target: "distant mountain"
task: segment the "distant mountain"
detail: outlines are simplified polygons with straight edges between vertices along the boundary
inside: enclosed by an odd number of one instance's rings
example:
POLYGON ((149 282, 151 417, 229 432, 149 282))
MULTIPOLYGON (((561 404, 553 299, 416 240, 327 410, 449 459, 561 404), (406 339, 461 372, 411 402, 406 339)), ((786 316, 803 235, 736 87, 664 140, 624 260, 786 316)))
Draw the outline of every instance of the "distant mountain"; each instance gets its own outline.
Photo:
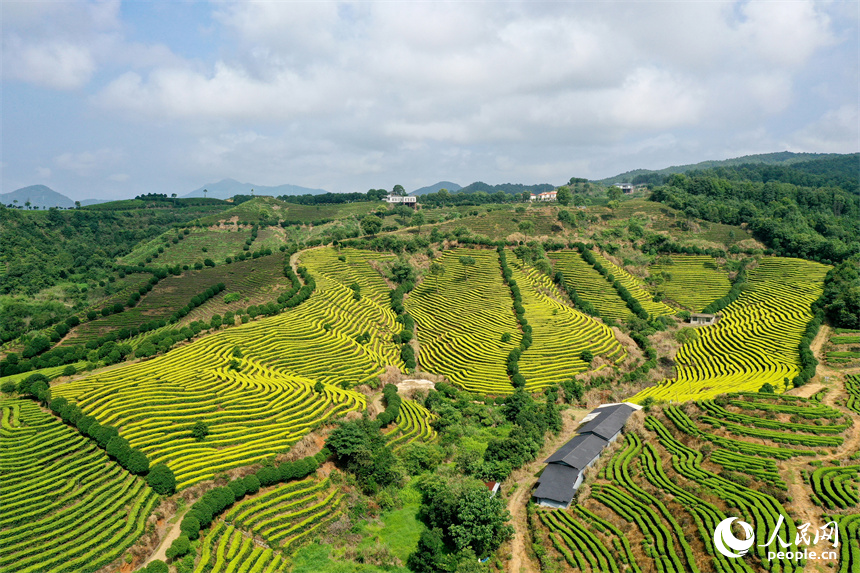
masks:
POLYGON ((482 191, 491 194, 501 191, 510 194, 517 194, 525 192, 538 193, 554 190, 556 186, 549 184, 540 184, 528 185, 507 183, 505 184, 491 185, 478 181, 460 189, 459 193, 464 193, 468 194, 482 191))
POLYGON ((276 186, 266 186, 240 182, 233 179, 225 179, 218 182, 208 184, 183 196, 184 198, 199 197, 204 197, 204 188, 207 192, 205 196, 210 198, 227 199, 239 194, 250 196, 252 189, 255 195, 287 196, 310 194, 314 195, 327 193, 327 190, 310 188, 287 184, 276 186))
POLYGON ((81 200, 81 206, 85 206, 98 204, 105 203, 110 201, 112 200, 91 199, 81 200))
POLYGON ((441 181, 432 185, 420 188, 409 193, 409 195, 418 196, 430 193, 434 193, 444 188, 453 193, 458 191, 463 188, 459 184, 448 181, 441 181))
POLYGON ((17 206, 24 206, 27 201, 31 202, 31 207, 47 208, 54 207, 64 207, 62 208, 74 207, 74 201, 66 196, 51 189, 44 185, 31 185, 8 193, 0 194, 0 204, 4 205, 15 204, 14 201, 17 200, 17 206))
POLYGON ((727 167, 748 164, 789 165, 795 163, 836 156, 837 154, 797 153, 784 151, 774 153, 751 155, 723 160, 711 160, 693 164, 674 166, 658 170, 638 169, 630 171, 611 177, 596 181, 603 184, 626 183, 643 183, 656 182, 664 176, 696 170, 700 170, 721 167, 727 167))

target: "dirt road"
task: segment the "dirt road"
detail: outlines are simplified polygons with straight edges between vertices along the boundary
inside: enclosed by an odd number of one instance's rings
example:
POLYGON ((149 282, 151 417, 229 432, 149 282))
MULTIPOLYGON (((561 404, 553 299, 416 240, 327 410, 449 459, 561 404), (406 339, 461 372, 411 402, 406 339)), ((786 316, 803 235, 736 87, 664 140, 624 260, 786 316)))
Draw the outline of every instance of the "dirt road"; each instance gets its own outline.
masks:
POLYGON ((536 460, 515 471, 503 486, 503 491, 507 492, 516 484, 516 489, 510 496, 507 507, 511 514, 515 533, 511 543, 512 559, 508 562, 507 573, 540 573, 540 568, 530 557, 527 549, 530 539, 528 528, 526 506, 530 498, 532 489, 538 479, 535 475, 544 465, 544 460, 564 443, 571 439, 579 422, 589 411, 585 409, 568 409, 563 414, 563 428, 560 434, 547 441, 537 456, 536 460))
POLYGON ((149 557, 141 567, 143 567, 157 559, 167 562, 166 551, 174 541, 176 539, 181 535, 180 526, 185 513, 184 511, 175 518, 175 521, 169 528, 159 547, 149 557))
MULTIPOLYGON (((849 411, 836 404, 844 395, 843 377, 847 374, 857 372, 857 368, 836 370, 824 363, 823 349, 830 336, 831 328, 823 324, 810 347, 819 363, 814 379, 808 384, 788 392, 792 395, 810 397, 823 389, 828 389, 822 400, 823 404, 844 412, 850 415, 849 411)), ((819 524, 824 522, 823 517, 825 510, 813 503, 810 497, 810 486, 802 480, 801 470, 808 465, 809 460, 795 458, 782 463, 786 473, 786 480, 788 484, 788 493, 791 497, 790 507, 796 514, 796 520, 801 523, 819 524)), ((815 457, 817 461, 827 462, 841 458, 860 449, 860 423, 855 422, 846 432, 844 443, 832 453, 815 457)), ((828 571, 823 561, 811 560, 807 563, 806 571, 819 571, 823 573, 828 571)))

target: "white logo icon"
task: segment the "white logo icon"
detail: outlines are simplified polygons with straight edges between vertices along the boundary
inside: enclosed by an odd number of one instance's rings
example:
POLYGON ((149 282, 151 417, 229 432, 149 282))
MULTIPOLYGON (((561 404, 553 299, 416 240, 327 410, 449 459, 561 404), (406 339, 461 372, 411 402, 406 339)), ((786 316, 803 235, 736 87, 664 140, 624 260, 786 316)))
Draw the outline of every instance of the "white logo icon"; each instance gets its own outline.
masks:
POLYGON ((714 532, 714 544, 717 550, 724 556, 735 558, 743 556, 751 548, 754 543, 754 533, 751 525, 743 521, 738 521, 746 536, 745 540, 737 539, 731 531, 731 524, 738 518, 732 517, 719 522, 714 532))

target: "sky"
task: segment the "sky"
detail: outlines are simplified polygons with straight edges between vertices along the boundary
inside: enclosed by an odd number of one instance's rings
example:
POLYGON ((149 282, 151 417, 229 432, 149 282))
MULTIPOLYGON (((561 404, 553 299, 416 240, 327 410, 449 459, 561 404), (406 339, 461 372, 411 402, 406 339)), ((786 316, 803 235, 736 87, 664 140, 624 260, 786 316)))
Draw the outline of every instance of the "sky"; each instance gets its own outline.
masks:
POLYGON ((184 193, 227 177, 260 185, 294 184, 343 193, 403 185, 408 191, 443 180, 459 183, 564 183, 571 177, 603 178, 637 168, 658 169, 674 165, 779 151, 848 153, 860 151, 859 1, 681 2, 480 2, 315 2, 1 1, 2 55, 0 74, 0 192, 41 183, 74 199, 131 197, 141 193, 184 193))

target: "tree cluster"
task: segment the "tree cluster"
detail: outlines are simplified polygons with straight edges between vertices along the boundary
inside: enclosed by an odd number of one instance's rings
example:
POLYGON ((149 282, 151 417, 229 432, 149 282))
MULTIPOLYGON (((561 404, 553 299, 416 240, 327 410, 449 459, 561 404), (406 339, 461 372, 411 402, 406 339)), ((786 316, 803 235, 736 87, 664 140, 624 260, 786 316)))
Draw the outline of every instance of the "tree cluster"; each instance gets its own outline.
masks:
POLYGON ((522 334, 520 345, 510 351, 507 360, 507 371, 515 388, 523 388, 527 382, 524 377, 519 371, 518 362, 521 356, 532 344, 532 328, 525 317, 525 309, 523 305, 521 292, 513 276, 512 271, 507 262, 505 250, 501 247, 497 247, 504 282, 509 288, 513 301, 513 309, 522 334))
POLYGON ((474 479, 445 478, 435 475, 419 477, 419 488, 422 494, 422 501, 419 515, 429 528, 422 533, 417 549, 408 557, 407 565, 411 571, 422 573, 436 573, 457 570, 459 563, 465 559, 471 560, 488 555, 513 536, 514 531, 509 522, 511 517, 500 496, 492 496, 483 483, 474 479))
POLYGON ((366 416, 359 420, 341 422, 339 426, 331 432, 326 442, 326 448, 334 454, 339 465, 354 475, 362 489, 368 493, 376 493, 379 489, 400 483, 402 477, 402 471, 396 458, 386 443, 385 437, 380 431, 380 420, 371 420, 366 416))
POLYGON ((399 415, 402 401, 398 393, 396 384, 386 384, 383 389, 383 396, 386 406, 385 410, 377 415, 376 419, 380 427, 384 427, 395 421, 399 415))

